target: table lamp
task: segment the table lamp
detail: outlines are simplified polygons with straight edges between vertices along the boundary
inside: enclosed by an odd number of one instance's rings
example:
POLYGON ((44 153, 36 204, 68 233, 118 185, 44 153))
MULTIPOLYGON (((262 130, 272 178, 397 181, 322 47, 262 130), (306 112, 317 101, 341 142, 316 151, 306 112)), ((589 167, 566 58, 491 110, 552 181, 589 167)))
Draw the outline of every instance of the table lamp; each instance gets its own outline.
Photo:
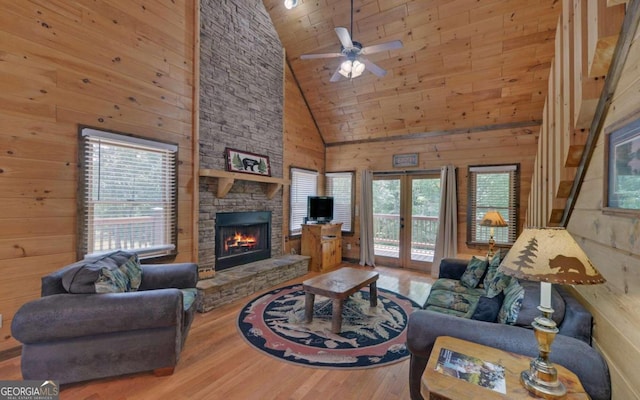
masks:
POLYGON ((488 258, 492 257, 494 254, 494 248, 495 244, 494 235, 494 227, 507 227, 508 225, 498 211, 492 210, 486 213, 480 223, 481 226, 486 226, 490 227, 490 232, 489 247, 488 258))
POLYGON ((538 307, 543 316, 536 317, 532 324, 538 344, 539 356, 531 361, 530 368, 521 373, 521 382, 528 391, 546 399, 562 398, 566 393, 566 388, 558 379, 556 369, 548 359, 552 343, 558 331, 555 322, 550 318, 554 311, 551 306, 551 283, 580 285, 581 284, 598 284, 605 281, 568 231, 563 228, 526 228, 518 238, 500 265, 498 270, 519 279, 541 282, 541 303, 538 307))

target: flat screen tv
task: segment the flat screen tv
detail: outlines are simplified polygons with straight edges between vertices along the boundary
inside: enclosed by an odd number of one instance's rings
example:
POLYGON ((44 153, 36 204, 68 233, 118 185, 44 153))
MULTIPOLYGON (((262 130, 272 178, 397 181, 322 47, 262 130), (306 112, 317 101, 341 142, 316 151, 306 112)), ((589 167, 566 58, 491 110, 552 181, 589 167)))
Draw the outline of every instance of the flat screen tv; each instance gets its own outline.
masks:
POLYGON ((308 196, 307 213, 307 222, 326 223, 330 223, 333 219, 334 198, 329 196, 308 196))

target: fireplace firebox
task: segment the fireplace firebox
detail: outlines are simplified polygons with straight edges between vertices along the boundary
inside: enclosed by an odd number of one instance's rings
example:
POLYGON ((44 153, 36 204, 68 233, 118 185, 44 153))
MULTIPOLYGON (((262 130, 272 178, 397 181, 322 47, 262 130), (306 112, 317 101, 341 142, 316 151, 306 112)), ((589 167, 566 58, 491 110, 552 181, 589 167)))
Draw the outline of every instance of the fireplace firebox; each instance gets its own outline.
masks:
POLYGON ((271 258, 271 211, 253 211, 251 212, 229 212, 216 214, 215 235, 215 250, 216 260, 215 269, 218 271, 259 260, 271 258))

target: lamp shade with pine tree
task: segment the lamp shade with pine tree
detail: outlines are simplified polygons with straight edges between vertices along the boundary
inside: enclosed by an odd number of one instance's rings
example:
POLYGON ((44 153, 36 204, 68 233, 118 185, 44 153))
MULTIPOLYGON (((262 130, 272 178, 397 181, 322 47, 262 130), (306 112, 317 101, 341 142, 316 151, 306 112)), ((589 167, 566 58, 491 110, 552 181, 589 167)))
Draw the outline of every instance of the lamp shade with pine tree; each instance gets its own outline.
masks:
POLYGON ((505 274, 524 280, 566 284, 599 284, 605 281, 584 252, 566 229, 562 228, 526 228, 518 238, 500 265, 499 270, 505 274))

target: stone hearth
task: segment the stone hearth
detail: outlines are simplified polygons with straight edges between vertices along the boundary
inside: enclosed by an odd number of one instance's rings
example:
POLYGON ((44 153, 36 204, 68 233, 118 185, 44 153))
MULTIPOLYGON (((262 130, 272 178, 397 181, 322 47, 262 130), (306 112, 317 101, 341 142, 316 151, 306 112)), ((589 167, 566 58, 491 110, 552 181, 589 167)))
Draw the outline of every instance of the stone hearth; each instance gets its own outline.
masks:
POLYGON ((310 257, 298 255, 285 255, 280 257, 263 260, 231 268, 218 272, 213 278, 200 280, 197 284, 198 296, 198 312, 206 312, 218 307, 259 291, 271 288, 289 280, 305 275, 308 271, 310 257))

